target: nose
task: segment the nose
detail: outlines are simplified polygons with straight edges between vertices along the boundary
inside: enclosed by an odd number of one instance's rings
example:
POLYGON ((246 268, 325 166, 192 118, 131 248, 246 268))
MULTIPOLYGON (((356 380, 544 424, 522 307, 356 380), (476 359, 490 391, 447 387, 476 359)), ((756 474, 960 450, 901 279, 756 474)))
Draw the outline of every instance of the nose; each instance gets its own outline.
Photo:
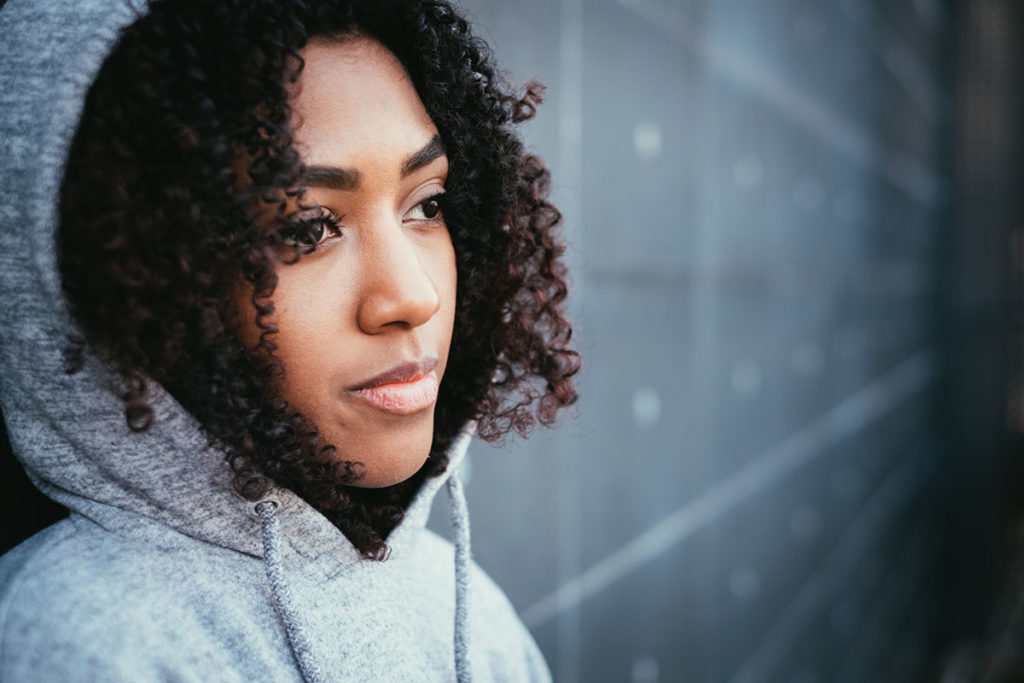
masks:
POLYGON ((365 239, 362 292, 357 310, 357 322, 363 332, 369 334, 381 334, 394 329, 411 329, 424 324, 441 308, 440 295, 427 267, 427 254, 421 252, 414 240, 400 224, 393 222, 389 225, 377 225, 365 239))

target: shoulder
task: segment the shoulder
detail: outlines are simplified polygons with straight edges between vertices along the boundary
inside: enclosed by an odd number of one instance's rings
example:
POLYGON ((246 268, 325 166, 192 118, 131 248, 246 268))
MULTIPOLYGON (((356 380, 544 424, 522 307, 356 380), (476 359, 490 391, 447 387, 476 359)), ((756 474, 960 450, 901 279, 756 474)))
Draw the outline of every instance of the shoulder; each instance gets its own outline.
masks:
POLYGON ((118 553, 116 537, 68 519, 37 534, 0 559, 0 678, 7 680, 51 679, 82 680, 126 680, 139 675, 138 664, 130 654, 145 638, 145 621, 136 629, 117 628, 119 623, 141 621, 130 613, 137 607, 124 595, 131 590, 131 585, 121 585, 123 561, 111 561, 118 553))
POLYGON ((202 585, 202 573, 183 570, 189 558, 176 558, 107 532, 84 520, 68 519, 42 531, 0 559, 0 680, 124 680, 163 679, 187 672, 209 672, 217 653, 199 637, 210 629, 203 612, 195 608, 197 601, 184 587, 197 580, 202 585))
POLYGON ((72 667, 80 667, 79 678, 123 678, 113 666, 101 666, 90 645, 105 640, 99 633, 109 603, 96 599, 87 587, 93 586, 97 572, 92 568, 90 539, 84 538, 71 520, 64 520, 38 533, 0 558, 0 678, 7 680, 27 680, 41 676, 63 677, 72 674, 72 667))

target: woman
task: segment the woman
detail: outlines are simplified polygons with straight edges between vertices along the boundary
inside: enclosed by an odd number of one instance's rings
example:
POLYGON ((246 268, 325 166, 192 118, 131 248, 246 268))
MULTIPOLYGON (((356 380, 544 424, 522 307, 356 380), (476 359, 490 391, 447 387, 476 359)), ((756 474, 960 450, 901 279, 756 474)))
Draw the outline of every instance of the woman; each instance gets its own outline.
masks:
POLYGON ((516 98, 498 78, 485 48, 446 1, 155 0, 142 11, 134 3, 10 0, 0 13, 3 165, 0 173, 3 305, 1 402, 13 448, 35 485, 72 513, 0 559, 0 680, 14 680, 527 680, 549 677, 536 646, 501 593, 468 558, 468 525, 456 469, 474 427, 487 440, 552 419, 576 397, 571 377, 579 367, 563 314, 566 286, 557 212, 546 200, 548 171, 525 150, 512 125, 533 115, 538 89, 516 98), (452 497, 456 550, 424 528, 432 498, 445 482, 452 497))

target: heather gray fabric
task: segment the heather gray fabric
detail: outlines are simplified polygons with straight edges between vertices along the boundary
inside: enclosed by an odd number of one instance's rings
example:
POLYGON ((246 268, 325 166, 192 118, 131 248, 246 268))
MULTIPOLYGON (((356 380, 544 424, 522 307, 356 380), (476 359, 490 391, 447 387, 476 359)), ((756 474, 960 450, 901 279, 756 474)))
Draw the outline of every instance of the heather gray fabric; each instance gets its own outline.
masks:
POLYGON ((61 349, 71 328, 60 290, 54 246, 56 204, 64 161, 87 89, 122 27, 144 9, 140 0, 9 0, 0 11, 0 400, 14 450, 35 485, 72 511, 70 517, 38 534, 0 559, 0 680, 7 681, 255 681, 328 680, 435 681, 461 679, 514 681, 550 679, 536 645, 499 589, 469 560, 468 521, 455 472, 469 442, 465 434, 453 448, 448 474, 426 482, 389 540, 392 556, 385 562, 364 561, 336 528, 289 490, 275 490, 261 509, 234 494, 223 455, 208 446, 191 416, 157 386, 152 392, 156 425, 146 434, 129 433, 107 371, 92 357, 75 376, 64 373, 61 349), (448 480, 459 550, 425 528, 432 497, 448 480))

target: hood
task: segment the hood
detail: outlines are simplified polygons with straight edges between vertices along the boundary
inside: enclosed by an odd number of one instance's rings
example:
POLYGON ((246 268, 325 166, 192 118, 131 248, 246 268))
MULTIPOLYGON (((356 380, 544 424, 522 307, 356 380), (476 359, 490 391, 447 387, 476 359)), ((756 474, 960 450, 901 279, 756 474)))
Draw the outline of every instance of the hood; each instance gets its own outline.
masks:
MULTIPOLYGON (((232 472, 222 452, 210 446, 194 418, 157 384, 152 384, 148 398, 155 420, 146 433, 134 433, 127 427, 113 372, 87 353, 82 371, 68 375, 63 354, 75 329, 61 291, 56 245, 59 196, 66 159, 89 87, 124 27, 146 12, 146 0, 0 0, 0 320, 0 403, 13 449, 32 482, 53 500, 109 530, 130 535, 155 522, 188 537, 262 559, 273 597, 304 678, 310 682, 324 679, 290 595, 290 579, 295 573, 328 578, 361 559, 353 545, 324 517, 289 490, 275 489, 260 503, 243 500, 232 488, 232 472)), ((469 521, 460 483, 453 474, 464 456, 474 425, 470 424, 452 447, 444 475, 427 479, 387 542, 395 553, 402 552, 426 523, 435 493, 447 482, 456 541, 455 574, 454 656, 458 681, 468 680, 466 595, 469 560, 469 521)))
MULTIPOLYGON (((221 452, 209 446, 193 417, 155 383, 149 396, 156 420, 148 433, 133 433, 126 427, 122 404, 113 389, 115 377, 95 358, 87 357, 83 371, 68 375, 62 355, 74 328, 61 292, 55 245, 59 195, 66 158, 89 87, 123 28, 145 12, 146 1, 134 0, 9 0, 0 10, 0 312, 0 402, 14 452, 35 485, 55 501, 109 529, 130 533, 137 515, 148 518, 194 538, 261 558, 261 521, 253 503, 237 497, 231 485, 232 473, 221 452)), ((331 523, 289 490, 274 490, 271 495, 280 504, 275 514, 283 537, 307 570, 318 566, 326 574, 337 572, 339 563, 358 561, 357 551, 331 523)), ((445 475, 426 480, 388 544, 396 549, 410 529, 425 525, 432 497, 459 464, 469 440, 467 433, 453 447, 445 475)))

